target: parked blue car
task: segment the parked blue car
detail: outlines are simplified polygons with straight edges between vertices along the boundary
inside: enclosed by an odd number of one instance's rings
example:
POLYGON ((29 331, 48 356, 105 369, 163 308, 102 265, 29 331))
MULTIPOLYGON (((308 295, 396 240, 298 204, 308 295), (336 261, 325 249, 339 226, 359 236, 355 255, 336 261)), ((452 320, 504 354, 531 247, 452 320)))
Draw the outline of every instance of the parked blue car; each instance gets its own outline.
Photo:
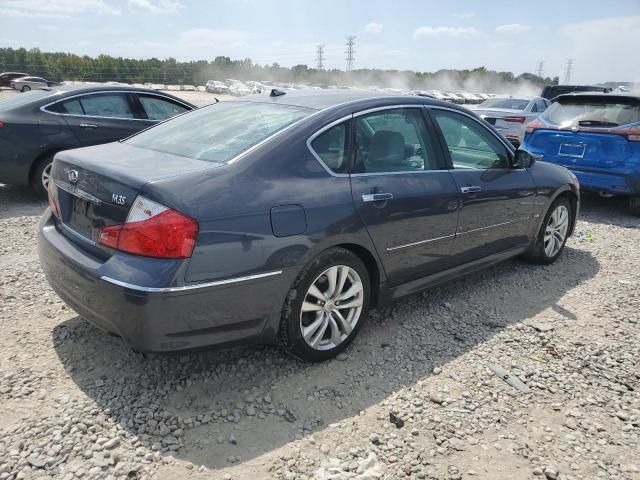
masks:
POLYGON ((640 216, 640 97, 627 94, 577 93, 558 96, 554 104, 535 121, 528 125, 522 148, 532 153, 542 155, 545 161, 567 167, 576 175, 583 190, 596 192, 604 196, 622 195, 627 197, 632 214, 640 216))
POLYGON ((360 329, 370 308, 522 254, 534 263, 550 264, 557 259, 573 230, 579 206, 579 189, 575 178, 567 169, 535 160, 528 152, 518 151, 485 122, 462 107, 420 97, 395 97, 346 90, 262 95, 220 103, 172 119, 120 142, 57 153, 49 182, 49 207, 39 225, 39 256, 48 281, 63 300, 93 324, 117 334, 141 351, 167 351, 250 342, 281 342, 292 354, 309 361, 323 361, 345 349, 360 329))

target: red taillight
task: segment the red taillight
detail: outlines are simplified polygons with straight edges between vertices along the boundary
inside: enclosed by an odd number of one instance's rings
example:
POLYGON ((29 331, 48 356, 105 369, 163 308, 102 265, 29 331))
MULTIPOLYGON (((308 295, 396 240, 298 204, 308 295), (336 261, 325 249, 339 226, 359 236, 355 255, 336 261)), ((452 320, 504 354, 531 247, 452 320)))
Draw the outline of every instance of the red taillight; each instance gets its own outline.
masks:
POLYGON ((614 131, 616 134, 625 135, 629 141, 640 142, 640 125, 635 125, 630 127, 614 131))
POLYGON ((547 127, 540 120, 536 119, 526 125, 525 132, 527 133, 531 133, 536 130, 539 129, 547 127))
POLYGON ((198 231, 198 224, 195 220, 180 213, 140 196, 135 201, 124 224, 105 227, 100 230, 98 242, 108 247, 129 253, 156 258, 189 258, 192 254, 198 231))
POLYGON ((0 128, 3 128, 4 126, 4 124, 1 120, 0 122, 0 128))
POLYGON ((505 117, 501 119, 505 121, 507 122, 518 123, 523 123, 526 121, 526 117, 520 116, 516 116, 518 117, 505 117))
POLYGON ((54 184, 53 180, 50 180, 47 190, 48 200, 49 205, 52 212, 54 216, 58 219, 61 217, 60 212, 57 196, 55 189, 56 188, 54 184))

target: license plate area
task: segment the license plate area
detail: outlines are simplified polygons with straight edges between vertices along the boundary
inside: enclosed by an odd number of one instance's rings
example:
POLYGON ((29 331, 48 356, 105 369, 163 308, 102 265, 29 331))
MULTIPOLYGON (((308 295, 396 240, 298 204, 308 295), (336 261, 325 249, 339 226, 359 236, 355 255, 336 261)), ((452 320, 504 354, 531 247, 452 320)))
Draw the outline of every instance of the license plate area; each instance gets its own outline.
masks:
POLYGON ((91 240, 92 238, 93 222, 90 215, 93 205, 88 201, 78 197, 72 197, 72 206, 69 218, 68 226, 81 235, 91 240))
POLYGON ((561 143, 560 145, 558 154, 565 157, 576 158, 582 159, 584 156, 586 148, 586 144, 574 143, 561 143))

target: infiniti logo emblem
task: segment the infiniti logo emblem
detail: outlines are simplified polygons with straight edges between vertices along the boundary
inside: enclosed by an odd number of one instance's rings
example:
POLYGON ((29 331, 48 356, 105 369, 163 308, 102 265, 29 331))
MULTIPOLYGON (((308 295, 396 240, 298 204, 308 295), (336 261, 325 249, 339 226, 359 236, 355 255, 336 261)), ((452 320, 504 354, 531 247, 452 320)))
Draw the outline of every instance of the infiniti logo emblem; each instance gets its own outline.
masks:
POLYGON ((77 183, 78 179, 78 171, 74 170, 70 170, 68 173, 68 178, 70 182, 74 184, 77 183))

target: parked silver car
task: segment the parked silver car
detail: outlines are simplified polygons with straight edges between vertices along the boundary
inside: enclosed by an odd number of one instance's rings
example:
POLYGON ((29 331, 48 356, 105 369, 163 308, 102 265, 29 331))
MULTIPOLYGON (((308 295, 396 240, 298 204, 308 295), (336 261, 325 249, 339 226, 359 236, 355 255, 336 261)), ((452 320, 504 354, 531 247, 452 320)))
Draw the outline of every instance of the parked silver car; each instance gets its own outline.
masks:
POLYGON ((508 140, 517 148, 522 142, 524 137, 526 125, 538 117, 541 113, 545 111, 551 103, 549 100, 538 96, 510 96, 508 97, 494 97, 487 100, 472 109, 478 115, 493 126, 508 140))
POLYGON ((230 92, 229 88, 223 81, 208 80, 205 86, 207 92, 221 94, 229 94, 230 92))
POLYGON ((27 77, 18 78, 11 81, 11 88, 24 92, 45 87, 47 87, 60 84, 57 82, 52 82, 40 77, 27 76, 27 77))
POLYGON ((252 92, 251 88, 250 88, 242 82, 238 80, 232 79, 226 79, 225 82, 229 88, 229 92, 231 95, 238 96, 250 95, 252 92))

